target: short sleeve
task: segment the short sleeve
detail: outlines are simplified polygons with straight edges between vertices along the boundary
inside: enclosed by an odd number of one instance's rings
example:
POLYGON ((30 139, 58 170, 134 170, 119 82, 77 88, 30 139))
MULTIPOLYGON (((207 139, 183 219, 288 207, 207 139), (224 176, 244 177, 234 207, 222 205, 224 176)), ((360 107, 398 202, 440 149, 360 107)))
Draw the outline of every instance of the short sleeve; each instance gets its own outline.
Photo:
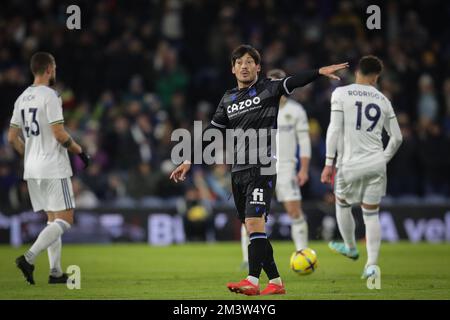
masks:
POLYGON ((224 98, 223 96, 213 116, 212 122, 210 123, 216 127, 221 128, 223 129, 227 127, 228 123, 228 118, 224 104, 224 98))
POLYGON ((64 122, 61 98, 55 93, 50 93, 47 99, 46 107, 46 111, 47 117, 49 124, 57 124, 62 123, 64 122))
POLYGON ((16 102, 14 105, 14 107, 12 117, 10 122, 10 126, 12 127, 21 128, 21 122, 22 124, 20 112, 17 101, 16 102))
POLYGON ((340 96, 340 89, 339 91, 337 87, 333 92, 331 98, 331 111, 343 112, 343 103, 340 96))

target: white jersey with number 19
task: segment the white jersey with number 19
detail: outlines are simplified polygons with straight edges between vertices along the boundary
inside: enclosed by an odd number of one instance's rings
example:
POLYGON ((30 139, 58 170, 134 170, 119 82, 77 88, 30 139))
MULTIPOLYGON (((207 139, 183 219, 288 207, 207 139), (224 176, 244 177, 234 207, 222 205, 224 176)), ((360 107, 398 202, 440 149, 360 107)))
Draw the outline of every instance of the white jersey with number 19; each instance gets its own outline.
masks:
POLYGON ((392 120, 396 122, 394 111, 390 102, 384 95, 373 86, 357 84, 350 85, 336 88, 332 95, 331 102, 331 112, 343 112, 343 130, 338 153, 337 166, 345 165, 351 167, 364 170, 364 167, 370 167, 377 163, 385 163, 390 160, 391 154, 387 155, 383 148, 382 137, 382 131, 384 126, 388 131, 390 127, 389 122, 392 120))
POLYGON ((61 99, 53 89, 43 85, 37 86, 29 86, 16 100, 10 126, 21 128, 25 139, 24 172, 24 179, 58 179, 67 178, 72 176, 72 171, 67 151, 55 138, 52 132, 51 125, 65 122, 63 116, 61 99))
POLYGON ((339 198, 344 199, 350 203, 361 202, 368 204, 378 204, 386 189, 386 165, 397 151, 402 141, 401 132, 393 109, 389 100, 373 86, 357 84, 352 84, 347 86, 336 88, 332 95, 331 102, 331 118, 327 133, 326 164, 330 165, 338 152, 337 164, 338 170, 335 182, 335 192, 339 198), (383 150, 382 135, 383 127, 390 137, 387 147, 383 150))

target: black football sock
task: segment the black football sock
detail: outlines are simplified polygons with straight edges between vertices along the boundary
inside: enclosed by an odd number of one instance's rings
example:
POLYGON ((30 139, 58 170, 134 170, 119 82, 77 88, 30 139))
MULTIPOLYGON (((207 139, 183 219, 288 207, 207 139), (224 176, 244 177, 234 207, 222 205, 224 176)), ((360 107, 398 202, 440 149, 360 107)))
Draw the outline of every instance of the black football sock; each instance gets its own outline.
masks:
POLYGON ((271 244, 269 240, 267 238, 266 241, 266 250, 265 257, 263 261, 263 268, 269 279, 270 280, 277 278, 280 276, 278 272, 276 264, 274 260, 273 253, 273 249, 271 244))
POLYGON ((263 263, 266 253, 267 241, 267 237, 265 233, 257 232, 253 232, 249 236, 250 243, 248 247, 249 271, 249 276, 255 277, 259 279, 262 268, 263 263))

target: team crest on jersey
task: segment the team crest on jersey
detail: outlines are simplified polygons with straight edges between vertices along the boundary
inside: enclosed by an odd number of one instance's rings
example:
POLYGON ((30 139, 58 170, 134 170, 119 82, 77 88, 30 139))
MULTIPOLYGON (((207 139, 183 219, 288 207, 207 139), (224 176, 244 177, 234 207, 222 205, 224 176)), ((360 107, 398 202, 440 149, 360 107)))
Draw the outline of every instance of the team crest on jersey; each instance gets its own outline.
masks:
POLYGON ((286 114, 285 117, 286 120, 289 121, 292 119, 292 115, 288 114, 286 114))

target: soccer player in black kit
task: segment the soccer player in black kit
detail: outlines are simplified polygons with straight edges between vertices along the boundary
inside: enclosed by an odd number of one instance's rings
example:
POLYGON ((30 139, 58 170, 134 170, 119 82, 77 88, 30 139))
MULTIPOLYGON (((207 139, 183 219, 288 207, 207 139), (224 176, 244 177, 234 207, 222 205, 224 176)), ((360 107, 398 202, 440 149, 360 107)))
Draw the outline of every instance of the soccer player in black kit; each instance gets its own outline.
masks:
MULTIPOLYGON (((296 75, 276 80, 258 77, 261 67, 261 58, 259 52, 250 45, 241 45, 232 52, 231 59, 232 72, 236 78, 238 86, 233 89, 226 91, 219 104, 211 122, 205 130, 212 128, 224 130, 229 129, 255 130, 266 129, 268 137, 270 129, 276 129, 279 100, 282 95, 290 95, 295 88, 304 86, 322 76, 339 80, 334 72, 348 67, 348 63, 327 66, 319 69, 305 71, 296 75)), ((262 169, 267 166, 260 161, 256 163, 249 161, 244 163, 233 163, 232 170, 232 187, 234 200, 240 220, 245 224, 250 241, 248 249, 249 263, 249 270, 248 277, 240 282, 227 284, 228 289, 233 292, 251 295, 285 294, 286 290, 278 272, 273 256, 273 250, 265 232, 265 223, 270 210, 270 203, 276 183, 276 172, 272 170, 271 174, 263 173, 262 169), (269 279, 269 285, 260 292, 259 287, 259 279, 262 268, 266 273, 269 279)), ((171 173, 170 178, 176 182, 185 180, 187 172, 191 169, 191 161, 187 159, 171 173)), ((248 141, 240 146, 233 144, 235 156, 244 149, 246 161, 251 155, 260 150, 250 149, 248 141)), ((272 156, 270 144, 266 151, 272 156)))

